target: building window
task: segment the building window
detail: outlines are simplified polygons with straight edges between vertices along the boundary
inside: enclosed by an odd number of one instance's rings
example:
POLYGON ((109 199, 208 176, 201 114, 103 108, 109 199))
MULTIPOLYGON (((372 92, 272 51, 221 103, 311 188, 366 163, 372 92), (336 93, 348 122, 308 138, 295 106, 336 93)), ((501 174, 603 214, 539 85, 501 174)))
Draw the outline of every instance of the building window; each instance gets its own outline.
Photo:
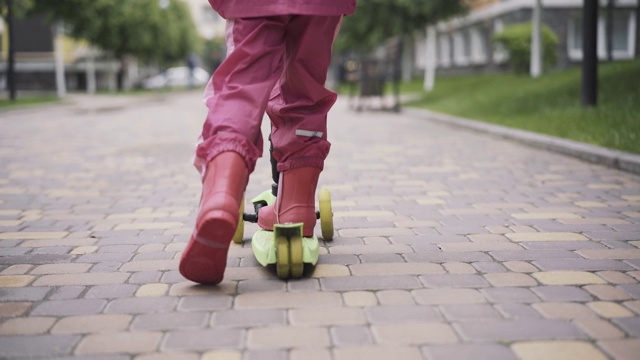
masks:
POLYGON ((486 63, 487 59, 486 52, 486 43, 482 33, 481 29, 477 27, 473 27, 469 29, 469 33, 471 56, 473 63, 478 64, 482 64, 486 63))
POLYGON ((453 34, 453 55, 454 61, 456 65, 463 66, 468 65, 471 51, 470 49, 468 29, 463 29, 463 30, 457 31, 453 34))
MULTIPOLYGON (((626 10, 615 10, 613 18, 613 47, 612 55, 614 59, 628 59, 633 58, 635 50, 635 44, 636 20, 633 12, 626 10)), ((573 60, 581 60, 583 43, 582 34, 582 18, 579 14, 569 18, 568 39, 567 41, 569 57, 573 60)), ((599 17, 598 24, 598 57, 601 59, 607 59, 607 38, 606 33, 607 23, 606 14, 599 17)))

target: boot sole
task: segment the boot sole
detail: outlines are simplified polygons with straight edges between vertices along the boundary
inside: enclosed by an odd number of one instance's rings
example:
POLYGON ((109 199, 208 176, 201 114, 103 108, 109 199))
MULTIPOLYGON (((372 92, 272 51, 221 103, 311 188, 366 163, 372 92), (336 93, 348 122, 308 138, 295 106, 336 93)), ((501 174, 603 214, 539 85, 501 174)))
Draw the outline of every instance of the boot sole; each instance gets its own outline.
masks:
POLYGON ((219 284, 223 279, 227 258, 228 250, 235 231, 237 219, 237 215, 232 215, 223 211, 215 211, 208 214, 207 218, 191 237, 182 255, 179 267, 179 271, 186 279, 203 284, 219 284))

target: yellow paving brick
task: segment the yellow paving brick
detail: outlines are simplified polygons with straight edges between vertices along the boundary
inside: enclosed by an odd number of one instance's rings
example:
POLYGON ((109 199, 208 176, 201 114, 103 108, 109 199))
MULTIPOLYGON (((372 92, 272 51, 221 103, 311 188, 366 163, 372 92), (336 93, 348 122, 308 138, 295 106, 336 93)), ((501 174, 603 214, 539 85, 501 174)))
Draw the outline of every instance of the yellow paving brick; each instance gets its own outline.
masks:
POLYGON ((258 292, 244 293, 236 296, 235 300, 234 307, 239 309, 244 308, 303 308, 307 307, 311 308, 320 307, 335 307, 342 306, 343 303, 341 294, 334 292, 277 292, 258 292))
POLYGON ((587 291, 596 297, 601 300, 617 301, 630 299, 630 296, 626 292, 614 286, 610 285, 586 285, 583 289, 587 291))
POLYGON ((583 304, 566 302, 543 302, 534 304, 533 307, 542 315, 546 318, 555 319, 567 319, 590 318, 596 317, 596 313, 583 304))
POLYGON ((9 227, 18 226, 24 221, 20 220, 0 220, 0 227, 9 227))
POLYGON ((31 274, 41 275, 44 274, 63 274, 84 273, 88 271, 92 264, 78 263, 63 263, 59 264, 50 264, 40 265, 31 271, 31 274))
POLYGON ((440 289, 425 289, 413 290, 412 294, 417 303, 423 305, 437 305, 456 304, 479 303, 484 303, 487 301, 480 292, 474 289, 454 288, 444 288, 440 289))
POLYGON ((30 317, 28 318, 16 318, 10 319, 0 325, 0 335, 32 335, 45 333, 49 330, 56 320, 56 318, 50 317, 30 317))
POLYGON ((607 183, 594 183, 592 184, 588 184, 587 187, 591 189, 617 189, 621 188, 621 186, 617 184, 607 183))
POLYGON ((399 359, 406 360, 422 360, 423 357, 419 349, 415 347, 400 347, 376 345, 370 345, 366 346, 356 346, 335 348, 333 351, 335 360, 351 360, 356 359, 379 360, 399 359))
POLYGON ((307 309, 293 309, 289 311, 289 319, 291 324, 295 326, 306 326, 310 325, 315 326, 335 326, 358 325, 366 324, 367 322, 364 312, 361 308, 349 307, 329 307, 327 308, 318 308, 311 311, 307 309))
POLYGON ((518 342, 511 345, 512 350, 520 360, 539 360, 537 359, 554 360, 578 359, 585 360, 606 360, 607 358, 603 353, 590 343, 585 341, 553 340, 547 341, 534 341, 518 342))
POLYGON ((456 242, 440 244, 438 246, 441 250, 445 252, 466 251, 487 251, 520 250, 524 249, 519 245, 508 241, 506 242, 456 242))
POLYGON ((165 247, 165 244, 147 244, 140 246, 137 251, 137 252, 141 253, 152 252, 159 252, 164 251, 165 247))
POLYGON ((635 312, 635 313, 640 314, 640 300, 629 300, 631 301, 626 301, 622 304, 625 306, 635 312))
POLYGON ((632 338, 620 339, 607 340, 599 342, 599 345, 606 351, 611 354, 613 359, 620 360, 637 360, 640 352, 640 338, 636 337, 632 338))
POLYGON ((334 277, 349 276, 350 275, 350 271, 348 267, 344 265, 332 264, 317 264, 311 277, 317 278, 334 277))
POLYGON ((414 305, 415 301, 412 295, 409 291, 401 290, 383 290, 377 292, 376 295, 380 304, 383 305, 414 305))
POLYGON ((502 226, 485 226, 485 229, 491 233, 492 234, 504 234, 512 232, 508 227, 502 226))
POLYGON ((346 292, 342 294, 344 301, 345 305, 352 307, 362 307, 373 306, 377 305, 377 300, 375 294, 371 292, 365 291, 349 291, 351 292, 346 292))
MULTIPOLYGON (((509 242, 509 241, 505 236, 498 234, 472 234, 467 236, 472 242, 477 243, 492 243, 509 242)), ((511 231, 506 231, 509 232, 511 231)))
POLYGON ((579 202, 574 202, 574 204, 580 207, 589 208, 608 207, 608 205, 602 202, 594 201, 577 201, 579 202))
POLYGON ((635 218, 640 218, 640 211, 631 211, 629 212, 623 212, 624 215, 628 217, 635 218))
POLYGON ((356 264, 348 266, 354 276, 379 275, 412 275, 435 274, 441 274, 445 272, 439 264, 429 263, 367 263, 363 264, 356 264))
POLYGON ((631 224, 627 221, 622 219, 614 218, 581 218, 577 219, 563 219, 559 220, 560 223, 574 225, 610 225, 631 224))
POLYGON ((439 323, 408 323, 406 324, 381 324, 372 326, 372 331, 378 343, 394 345, 409 345, 432 344, 445 344, 456 343, 459 339, 449 324, 439 323))
POLYGON ((584 332, 590 337, 597 340, 623 338, 626 334, 608 321, 603 319, 597 318, 581 318, 579 319, 575 319, 574 322, 584 332))
POLYGON ((123 332, 121 333, 97 334, 89 335, 83 338, 77 346, 75 350, 75 355, 120 353, 129 354, 143 353, 148 352, 155 351, 160 343, 163 334, 159 332, 123 332))
POLYGON ((581 234, 568 232, 536 232, 524 233, 519 232, 506 234, 504 235, 512 241, 519 242, 546 241, 588 241, 589 239, 581 234))
POLYGON ((27 286, 32 283, 36 276, 24 275, 9 275, 7 276, 0 276, 0 288, 17 287, 23 287, 27 286))
POLYGON ((55 286, 78 285, 96 285, 119 284, 125 283, 130 274, 128 273, 84 273, 82 274, 63 274, 45 275, 38 278, 33 284, 33 286, 55 286))
POLYGON ((78 246, 71 251, 70 254, 75 255, 81 255, 85 254, 94 253, 98 251, 99 247, 97 246, 78 246))
POLYGON ((136 291, 135 296, 140 297, 149 297, 162 296, 166 294, 169 288, 169 284, 157 283, 151 284, 144 284, 136 291))
POLYGON ((590 259, 617 259, 621 260, 634 259, 640 259, 640 249, 582 249, 577 251, 578 254, 585 258, 590 259))
POLYGON ((25 240, 38 239, 59 239, 64 237, 68 235, 68 232, 64 231, 44 232, 35 232, 23 231, 21 232, 8 232, 0 233, 0 240, 4 240, 21 239, 25 240))
POLYGON ((17 265, 12 265, 4 269, 5 270, 0 271, 0 275, 23 275, 29 272, 33 267, 33 265, 27 264, 15 264, 17 265))
POLYGON ((593 273, 582 271, 549 271, 545 272, 536 272, 531 275, 544 285, 576 285, 599 284, 603 284, 607 282, 593 273))
POLYGON ((447 273, 458 274, 472 274, 477 272, 477 270, 471 265, 466 263, 458 262, 449 262, 441 264, 444 266, 444 267, 447 273))
POLYGON ((34 248, 43 247, 66 246, 68 247, 89 246, 95 243, 97 239, 85 238, 67 238, 60 239, 51 239, 29 240, 25 241, 19 245, 22 247, 30 247, 34 248))
POLYGON ((120 224, 115 226, 113 230, 146 230, 163 229, 180 228, 185 225, 181 222, 156 222, 144 223, 136 223, 120 224))
POLYGON ((200 359, 201 360, 242 360, 242 354, 240 351, 226 350, 213 350, 204 353, 200 359))
POLYGON ((540 270, 528 262, 522 261, 507 261, 503 263, 502 263, 507 269, 513 272, 522 273, 531 273, 539 271, 540 270))
POLYGON ((492 285, 497 287, 508 286, 520 286, 525 287, 536 286, 537 284, 536 280, 529 276, 525 274, 519 273, 511 273, 508 272, 504 273, 490 273, 483 275, 486 280, 492 285))
POLYGON ((75 334, 98 333, 107 333, 123 331, 127 329, 132 318, 132 315, 116 314, 99 314, 97 315, 89 315, 66 317, 59 320, 51 330, 51 333, 56 334, 75 334))
POLYGON ((7 302, 5 303, 0 303, 0 319, 13 317, 20 316, 26 313, 31 307, 33 303, 27 302, 7 302))
POLYGON ((328 329, 324 328, 316 327, 276 326, 271 326, 260 328, 250 328, 247 334, 247 348, 252 349, 281 348, 299 348, 322 347, 327 347, 331 344, 328 329))
POLYGON ((598 301, 600 302, 593 302, 587 303, 588 307, 602 317, 607 318, 611 318, 630 317, 635 315, 631 311, 620 305, 616 303, 612 302, 598 301))

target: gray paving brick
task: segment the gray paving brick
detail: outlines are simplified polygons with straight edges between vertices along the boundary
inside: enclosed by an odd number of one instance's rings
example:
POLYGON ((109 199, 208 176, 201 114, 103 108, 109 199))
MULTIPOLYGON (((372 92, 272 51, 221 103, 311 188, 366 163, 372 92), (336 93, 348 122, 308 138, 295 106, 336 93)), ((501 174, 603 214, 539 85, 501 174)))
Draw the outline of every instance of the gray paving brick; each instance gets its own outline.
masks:
POLYGON ((320 284, 319 279, 311 278, 298 279, 295 281, 287 281, 287 291, 316 291, 320 290, 320 284))
POLYGON ((435 307, 429 306, 405 305, 399 305, 395 306, 380 306, 366 307, 365 312, 366 316, 370 323, 392 323, 415 322, 433 322, 440 321, 442 317, 435 307))
POLYGON ((44 264, 59 263, 66 263, 71 262, 75 257, 70 255, 46 254, 36 254, 34 255, 28 255, 8 256, 2 257, 1 262, 3 265, 24 264, 40 265, 44 264))
POLYGON ((239 282, 238 287, 238 293, 254 292, 267 291, 282 291, 286 290, 286 282, 284 282, 279 279, 254 279, 250 280, 244 280, 239 282))
POLYGON ((485 288, 480 290, 489 301, 495 303, 511 302, 520 303, 531 303, 541 301, 533 292, 528 289, 524 288, 512 287, 498 287, 496 288, 485 288))
POLYGON ((480 288, 489 286, 489 284, 482 276, 474 274, 435 274, 431 275, 423 275, 419 277, 422 283, 427 287, 450 287, 454 288, 458 287, 469 288, 480 288))
POLYGON ((490 321, 460 322, 455 325, 456 330, 461 334, 463 338, 473 341, 507 341, 530 340, 559 339, 583 339, 587 337, 575 328, 570 322, 558 320, 515 319, 517 320, 490 321))
POLYGON ((274 325, 283 325, 287 323, 287 314, 286 310, 274 309, 245 309, 241 310, 235 310, 217 311, 212 314, 211 321, 211 327, 233 327, 244 328, 274 325))
POLYGON ((226 328, 224 329, 215 329, 191 331, 172 331, 167 334, 161 347, 163 350, 174 351, 186 350, 191 351, 205 351, 213 349, 229 349, 227 348, 237 349, 241 348, 244 340, 245 334, 244 330, 226 328))
POLYGON ((233 297, 226 295, 201 295, 197 296, 187 296, 182 298, 178 304, 177 309, 180 311, 210 311, 227 309, 231 307, 233 301, 233 297))
POLYGON ((640 233, 637 231, 611 231, 588 231, 584 232, 584 235, 592 239, 597 241, 612 240, 626 241, 633 240, 640 240, 640 233))
POLYGON ((76 262, 81 263, 98 263, 109 262, 122 263, 130 261, 133 257, 133 254, 129 253, 92 253, 79 256, 76 262))
POLYGON ((417 277, 413 276, 394 275, 392 276, 369 276, 347 277, 332 277, 319 279, 323 290, 336 291, 373 290, 404 289, 416 289, 422 287, 417 277))
POLYGON ((588 241, 542 241, 538 242, 522 242, 519 244, 527 249, 532 250, 568 250, 570 251, 584 249, 606 249, 606 246, 596 242, 588 241))
POLYGON ((179 330, 198 329, 203 328, 207 325, 209 318, 209 313, 205 312, 173 312, 169 313, 142 314, 135 317, 131 325, 131 329, 136 331, 179 330))
MULTIPOLYGON (((361 263, 359 259, 356 255, 340 254, 324 254, 319 256, 318 263, 325 264, 330 264, 349 265, 361 263)), ((336 241, 338 240, 333 240, 336 241)))
POLYGON ((332 327, 330 330, 331 339, 333 344, 337 346, 350 346, 371 344, 374 342, 372 334, 368 327, 364 326, 341 326, 337 327, 332 327))
POLYGON ((178 302, 178 299, 173 297, 144 297, 140 298, 124 298, 112 300, 106 307, 104 313, 130 314, 156 313, 163 312, 167 312, 173 310, 178 302))
POLYGON ((439 308, 446 319, 453 322, 458 321, 462 321, 482 319, 502 319, 501 315, 490 305, 486 304, 453 304, 449 305, 441 305, 439 308))
MULTIPOLYGON (((405 261, 400 254, 361 254, 359 256, 361 263, 396 263, 405 261)), ((434 247, 434 251, 438 249, 434 247)))
POLYGON ((612 321, 627 333, 629 336, 636 337, 640 336, 640 316, 636 316, 634 317, 628 317, 613 319, 612 321))
POLYGON ((543 301, 555 301, 559 302, 572 301, 577 301, 584 302, 593 300, 593 297, 587 292, 576 286, 540 286, 531 288, 531 290, 539 296, 543 301))
POLYGON ((532 260, 555 259, 561 259, 580 258, 579 255, 571 251, 557 249, 549 250, 535 250, 530 249, 522 251, 491 251, 490 255, 496 259, 501 261, 520 260, 525 261, 532 260))
POLYGON ((400 236, 393 236, 389 237, 390 241, 394 244, 404 244, 409 245, 426 244, 438 244, 454 242, 468 242, 468 240, 465 236, 461 235, 439 235, 427 236, 412 235, 400 236))
POLYGON ((48 296, 49 300, 59 300, 74 299, 79 298, 84 291, 85 291, 86 287, 84 286, 70 285, 72 286, 63 286, 55 288, 48 296))
POLYGON ((37 335, 35 336, 0 336, 0 346, 3 358, 23 358, 46 357, 56 356, 69 354, 72 350, 74 345, 79 341, 80 336, 62 335, 37 335))
POLYGON ((36 306, 30 314, 34 316, 61 316, 84 315, 96 314, 100 313, 106 304, 106 300, 96 299, 73 299, 71 300, 55 300, 42 302, 36 306))
POLYGON ((90 287, 86 293, 84 298, 95 298, 108 299, 121 298, 132 297, 139 286, 128 284, 116 284, 114 285, 98 285, 90 287))
POLYGON ((129 279, 129 283, 134 284, 141 284, 154 283, 159 282, 161 277, 164 274, 160 271, 144 271, 138 272, 133 273, 129 279))
POLYGON ((162 276, 161 278, 161 282, 169 284, 171 284, 185 281, 185 278, 176 270, 172 271, 165 271, 162 276))
POLYGON ((431 345, 423 348, 422 350, 424 355, 430 360, 466 360, 470 359, 479 360, 516 360, 517 358, 508 347, 497 344, 456 344, 454 345, 431 345))
POLYGON ((243 360, 285 360, 289 359, 287 350, 268 349, 266 350, 249 350, 244 353, 243 360))
POLYGON ((507 269, 501 264, 497 262, 486 261, 482 261, 480 262, 474 262, 471 264, 478 272, 483 273, 498 273, 507 272, 507 269))
POLYGON ((618 288, 622 289, 622 290, 631 295, 636 299, 640 299, 640 284, 635 283, 637 284, 628 284, 618 285, 618 288))
POLYGON ((403 256, 410 262, 433 262, 437 263, 458 261, 463 262, 486 261, 490 261, 492 260, 490 256, 481 252, 465 252, 461 251, 459 252, 425 252, 405 254, 403 256))
POLYGON ((505 318, 510 319, 517 319, 524 318, 522 319, 533 318, 542 318, 539 312, 534 309, 531 305, 520 303, 514 303, 508 302, 506 303, 496 304, 495 307, 505 318))
POLYGON ((0 288, 0 302, 17 301, 36 301, 43 300, 52 288, 46 287, 25 287, 23 288, 0 288))

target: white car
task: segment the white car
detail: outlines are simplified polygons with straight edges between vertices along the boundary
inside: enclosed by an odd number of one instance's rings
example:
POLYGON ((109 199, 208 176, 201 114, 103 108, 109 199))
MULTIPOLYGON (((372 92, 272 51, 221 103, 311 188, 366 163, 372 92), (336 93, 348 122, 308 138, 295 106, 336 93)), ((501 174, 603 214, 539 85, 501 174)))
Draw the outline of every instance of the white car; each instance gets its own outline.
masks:
MULTIPOLYGON (((190 84, 190 80, 189 67, 183 66, 179 67, 170 68, 158 75, 143 80, 141 84, 142 88, 147 89, 158 89, 168 87, 188 87, 190 84)), ((193 79, 192 86, 203 86, 209 81, 210 75, 207 71, 197 66, 193 71, 193 79)))

